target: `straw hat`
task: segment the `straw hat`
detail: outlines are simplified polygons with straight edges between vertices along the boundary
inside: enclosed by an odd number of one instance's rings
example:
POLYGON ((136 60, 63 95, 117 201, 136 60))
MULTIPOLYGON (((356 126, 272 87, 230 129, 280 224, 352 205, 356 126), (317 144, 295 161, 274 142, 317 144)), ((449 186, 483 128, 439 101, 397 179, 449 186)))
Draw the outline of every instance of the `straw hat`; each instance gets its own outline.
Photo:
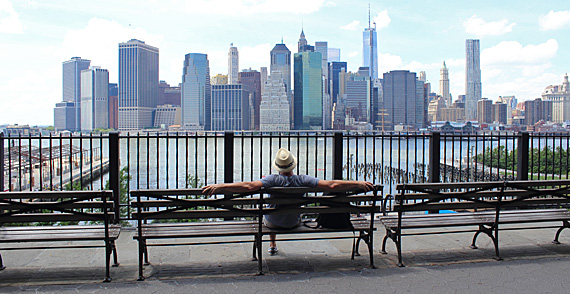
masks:
POLYGON ((273 162, 273 166, 275 170, 286 173, 292 170, 296 167, 297 163, 296 157, 292 154, 286 148, 282 148, 277 151, 277 153, 273 162))

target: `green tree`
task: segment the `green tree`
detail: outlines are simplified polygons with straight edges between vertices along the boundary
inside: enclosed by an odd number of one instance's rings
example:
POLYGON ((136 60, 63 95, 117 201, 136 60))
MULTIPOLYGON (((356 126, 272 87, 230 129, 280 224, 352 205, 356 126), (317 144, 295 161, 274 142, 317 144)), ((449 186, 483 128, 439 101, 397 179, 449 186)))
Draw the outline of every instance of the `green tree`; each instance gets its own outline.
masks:
MULTIPOLYGON (((569 172, 568 165, 568 151, 559 146, 554 149, 550 146, 546 146, 541 149, 534 148, 529 151, 529 173, 536 173, 565 175, 569 172)), ((499 146, 495 148, 488 147, 484 151, 476 156, 476 161, 487 166, 495 168, 511 169, 517 165, 517 149, 507 152, 505 146, 499 146)))

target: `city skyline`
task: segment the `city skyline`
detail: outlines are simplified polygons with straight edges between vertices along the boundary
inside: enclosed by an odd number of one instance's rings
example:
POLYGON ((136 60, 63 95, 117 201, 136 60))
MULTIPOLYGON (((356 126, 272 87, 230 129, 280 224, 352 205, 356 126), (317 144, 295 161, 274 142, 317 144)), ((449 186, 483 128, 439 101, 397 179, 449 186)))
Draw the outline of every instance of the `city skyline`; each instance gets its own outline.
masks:
MULTIPOLYGON (((109 71, 111 84, 118 81, 118 43, 137 38, 160 49, 160 79, 176 86, 181 80, 185 53, 208 53, 212 74, 227 74, 227 52, 230 42, 240 51, 240 71, 250 67, 258 71, 261 66, 269 67, 269 51, 283 39, 288 48, 297 48, 298 36, 303 28, 308 44, 326 40, 330 48, 340 48, 342 61, 347 61, 349 71, 355 72, 362 63, 362 32, 368 25, 368 1, 294 1, 283 6, 272 0, 256 2, 224 1, 109 2, 65 1, 54 3, 46 1, 0 1, 0 34, 3 39, 0 91, 4 102, 0 123, 53 125, 53 105, 61 101, 61 63, 75 56, 80 56, 109 71)), ((559 84, 569 65, 570 41, 563 37, 570 29, 570 4, 551 1, 536 3, 529 1, 482 2, 468 5, 445 1, 431 6, 420 1, 410 1, 405 3, 371 3, 371 17, 377 28, 379 75, 392 70, 425 71, 432 88, 438 82, 441 65, 444 59, 449 69, 450 91, 454 98, 465 93, 465 39, 481 39, 481 54, 482 96, 495 100, 500 96, 515 95, 519 101, 538 98, 547 85, 559 84)))

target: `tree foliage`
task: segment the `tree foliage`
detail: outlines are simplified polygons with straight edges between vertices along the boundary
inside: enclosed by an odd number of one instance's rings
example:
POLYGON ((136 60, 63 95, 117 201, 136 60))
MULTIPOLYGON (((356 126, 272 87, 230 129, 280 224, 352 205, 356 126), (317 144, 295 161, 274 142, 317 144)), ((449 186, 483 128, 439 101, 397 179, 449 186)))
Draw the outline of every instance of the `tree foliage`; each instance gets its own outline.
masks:
MULTIPOLYGON (((550 146, 546 146, 542 149, 534 148, 529 151, 529 173, 536 173, 565 175, 569 172, 568 165, 568 151, 559 146, 554 149, 550 146)), ((517 163, 517 149, 507 151, 505 146, 499 146, 495 148, 488 147, 481 153, 476 156, 476 161, 489 167, 507 169, 507 170, 516 169, 517 163)))

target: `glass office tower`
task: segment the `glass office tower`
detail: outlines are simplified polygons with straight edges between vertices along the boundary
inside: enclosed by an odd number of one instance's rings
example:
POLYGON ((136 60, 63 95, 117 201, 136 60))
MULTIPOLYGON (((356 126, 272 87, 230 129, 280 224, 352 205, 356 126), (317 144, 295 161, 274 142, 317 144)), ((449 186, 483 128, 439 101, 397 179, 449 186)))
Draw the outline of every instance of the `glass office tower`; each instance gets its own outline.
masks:
POLYGON ((323 128, 323 107, 322 74, 322 55, 318 52, 302 52, 294 54, 294 108, 294 129, 299 130, 318 130, 323 128))
POLYGON ((210 78, 209 61, 206 54, 196 53, 190 53, 185 55, 183 71, 181 93, 182 115, 182 128, 189 130, 210 130, 211 116, 211 93, 210 78))

